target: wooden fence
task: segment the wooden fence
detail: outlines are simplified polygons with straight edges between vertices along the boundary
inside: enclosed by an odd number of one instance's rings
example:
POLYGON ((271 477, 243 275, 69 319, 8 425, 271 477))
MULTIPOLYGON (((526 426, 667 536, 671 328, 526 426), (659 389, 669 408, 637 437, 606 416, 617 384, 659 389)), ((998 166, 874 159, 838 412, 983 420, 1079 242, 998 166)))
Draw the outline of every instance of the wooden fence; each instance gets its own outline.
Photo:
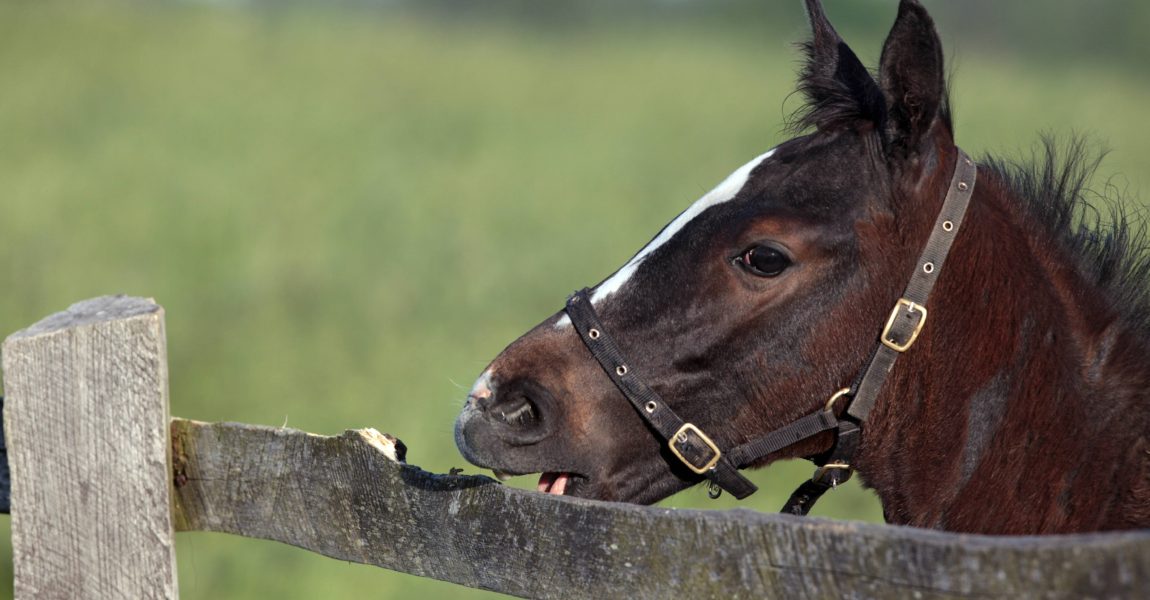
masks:
POLYGON ((3 349, 6 400, 3 415, 11 473, 11 520, 17 598, 169 598, 177 596, 173 531, 216 531, 292 544, 331 557, 520 596, 543 598, 765 598, 1117 598, 1150 596, 1150 531, 1047 537, 988 537, 758 513, 674 510, 571 499, 511 489, 487 477, 436 475, 405 464, 391 437, 367 428, 328 438, 293 430, 169 418, 163 310, 148 299, 107 297, 82 302, 6 339, 3 349))

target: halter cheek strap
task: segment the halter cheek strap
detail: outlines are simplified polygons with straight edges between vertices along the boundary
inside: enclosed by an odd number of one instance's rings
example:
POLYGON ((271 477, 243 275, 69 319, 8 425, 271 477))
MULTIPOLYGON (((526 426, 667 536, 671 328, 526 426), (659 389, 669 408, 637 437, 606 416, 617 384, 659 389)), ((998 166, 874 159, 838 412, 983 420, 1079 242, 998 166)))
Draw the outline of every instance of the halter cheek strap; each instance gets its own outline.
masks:
POLYGON ((945 200, 903 295, 892 310, 880 337, 880 343, 854 389, 854 397, 847 410, 848 415, 863 423, 868 417, 887 375, 892 369, 899 356, 913 346, 927 319, 927 302, 964 219, 977 179, 977 168, 972 159, 960 149, 954 174, 945 200))
POLYGON ((963 221, 977 181, 977 166, 965 152, 959 149, 956 167, 940 212, 903 294, 892 309, 870 359, 854 384, 841 393, 850 397, 845 419, 840 420, 835 444, 827 455, 816 459, 819 466, 811 480, 800 485, 785 504, 781 512, 804 516, 824 493, 851 478, 853 456, 861 442, 862 429, 889 374, 900 356, 914 345, 927 320, 927 302, 963 221))
POLYGON ((853 471, 851 460, 860 443, 861 430, 890 371, 900 355, 911 348, 926 322, 928 299, 961 224, 974 188, 977 172, 974 162, 959 148, 957 165, 939 216, 905 291, 894 307, 880 335, 879 343, 855 385, 834 394, 822 410, 802 417, 765 435, 725 451, 699 427, 682 419, 635 373, 615 341, 605 330, 590 300, 589 290, 585 288, 568 297, 565 309, 581 339, 608 376, 644 420, 667 445, 668 453, 689 470, 709 479, 714 498, 720 488, 742 500, 758 488, 739 472, 764 457, 824 431, 836 430, 835 444, 829 452, 813 459, 819 467, 814 476, 798 488, 784 507, 783 512, 804 516, 822 494, 848 479, 853 471), (847 418, 837 418, 834 409, 836 400, 848 396, 847 418))
POLYGON ((738 472, 738 466, 725 456, 713 440, 696 426, 683 420, 633 371, 633 367, 626 362, 616 342, 606 332, 591 303, 588 289, 584 288, 567 299, 566 311, 583 341, 606 373, 643 419, 667 443, 668 451, 693 472, 705 476, 714 484, 741 499, 756 491, 757 487, 738 472))

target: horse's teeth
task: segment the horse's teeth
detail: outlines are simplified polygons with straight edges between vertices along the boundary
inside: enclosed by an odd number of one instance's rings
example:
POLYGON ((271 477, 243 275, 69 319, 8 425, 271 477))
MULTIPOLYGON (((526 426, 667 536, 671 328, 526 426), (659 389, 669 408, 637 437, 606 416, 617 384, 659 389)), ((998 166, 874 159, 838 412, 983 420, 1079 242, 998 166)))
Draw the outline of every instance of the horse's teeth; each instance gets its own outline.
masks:
POLYGON ((502 481, 506 481, 512 477, 512 475, 508 473, 498 470, 493 469, 493 473, 498 480, 502 481))

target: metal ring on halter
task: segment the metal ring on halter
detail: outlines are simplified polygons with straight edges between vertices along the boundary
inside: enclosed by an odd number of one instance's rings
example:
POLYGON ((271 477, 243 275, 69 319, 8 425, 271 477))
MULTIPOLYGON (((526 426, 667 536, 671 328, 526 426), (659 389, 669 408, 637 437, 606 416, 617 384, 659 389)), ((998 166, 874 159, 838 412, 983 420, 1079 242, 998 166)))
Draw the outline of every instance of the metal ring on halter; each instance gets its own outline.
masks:
POLYGON ((844 396, 850 394, 851 388, 847 387, 839 390, 832 395, 826 403, 825 410, 833 412, 834 404, 835 402, 844 396))

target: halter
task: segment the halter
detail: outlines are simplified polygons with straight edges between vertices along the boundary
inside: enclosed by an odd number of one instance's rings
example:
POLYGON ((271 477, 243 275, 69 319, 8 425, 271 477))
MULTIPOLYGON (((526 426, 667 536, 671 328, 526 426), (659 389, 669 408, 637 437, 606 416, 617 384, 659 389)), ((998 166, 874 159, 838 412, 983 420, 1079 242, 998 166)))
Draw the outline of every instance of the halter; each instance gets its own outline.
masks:
POLYGON ((682 419, 633 371, 614 339, 607 333, 590 300, 590 290, 585 288, 568 297, 565 310, 582 340, 608 376, 644 420, 666 443, 671 454, 691 471, 709 480, 709 493, 713 499, 724 489, 740 500, 757 491, 757 487, 739 472, 766 456, 825 431, 836 430, 835 443, 829 451, 811 459, 818 467, 813 477, 799 486, 782 509, 786 514, 805 515, 822 494, 849 479, 854 471, 851 462, 859 444, 862 428, 888 375, 899 357, 913 346, 927 320, 927 302, 965 215, 977 178, 977 167, 965 152, 959 149, 956 167, 940 212, 903 294, 891 311, 870 359, 854 383, 832 395, 823 408, 753 440, 725 450, 697 426, 682 419), (844 417, 835 415, 835 403, 842 398, 849 398, 844 417))

